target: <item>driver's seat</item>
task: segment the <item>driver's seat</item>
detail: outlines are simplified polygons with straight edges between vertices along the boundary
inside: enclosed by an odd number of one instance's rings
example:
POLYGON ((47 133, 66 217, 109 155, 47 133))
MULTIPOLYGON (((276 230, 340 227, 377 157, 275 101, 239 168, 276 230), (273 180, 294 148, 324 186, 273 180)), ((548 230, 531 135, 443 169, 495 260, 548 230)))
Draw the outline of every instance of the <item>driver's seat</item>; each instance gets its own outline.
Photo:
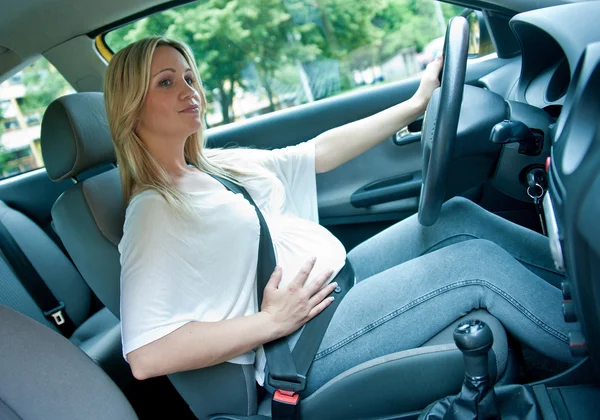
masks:
MULTIPOLYGON (((83 277, 105 306, 119 318, 120 271, 118 245, 121 238, 124 219, 124 207, 114 149, 106 118, 103 95, 99 93, 78 93, 57 99, 48 108, 43 118, 41 136, 42 151, 49 177, 56 182, 70 178, 78 181, 58 198, 52 209, 56 231, 83 277)), ((452 332, 458 320, 418 348, 387 355, 359 365, 339 375, 304 399, 301 406, 301 418, 372 418, 410 412, 424 408, 430 402, 460 390, 464 374, 462 355, 453 342, 452 332)), ((259 414, 270 416, 269 397, 258 402, 253 366, 225 363, 208 368, 169 375, 170 379, 198 418, 240 419, 259 414)), ((508 350, 506 333, 499 321, 482 309, 470 313, 464 318, 478 318, 489 324, 494 334, 494 345, 490 355, 490 371, 493 378, 506 382, 512 379, 512 369, 507 369, 508 350)))

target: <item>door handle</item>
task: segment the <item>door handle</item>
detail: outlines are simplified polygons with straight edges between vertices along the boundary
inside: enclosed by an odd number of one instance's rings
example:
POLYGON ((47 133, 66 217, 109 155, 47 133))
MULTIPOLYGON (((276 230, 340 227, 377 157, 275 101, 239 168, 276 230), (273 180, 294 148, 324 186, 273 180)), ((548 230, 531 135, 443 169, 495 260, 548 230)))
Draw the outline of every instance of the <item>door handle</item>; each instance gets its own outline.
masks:
POLYGON ((362 187, 352 194, 351 199, 351 204, 355 207, 365 207, 411 197, 417 197, 420 193, 422 181, 422 177, 421 172, 416 172, 411 174, 399 176, 377 181, 362 187))
POLYGON ((408 131, 408 127, 406 127, 394 134, 393 141, 396 146, 402 146, 422 141, 421 140, 421 131, 416 132, 412 132, 408 131))

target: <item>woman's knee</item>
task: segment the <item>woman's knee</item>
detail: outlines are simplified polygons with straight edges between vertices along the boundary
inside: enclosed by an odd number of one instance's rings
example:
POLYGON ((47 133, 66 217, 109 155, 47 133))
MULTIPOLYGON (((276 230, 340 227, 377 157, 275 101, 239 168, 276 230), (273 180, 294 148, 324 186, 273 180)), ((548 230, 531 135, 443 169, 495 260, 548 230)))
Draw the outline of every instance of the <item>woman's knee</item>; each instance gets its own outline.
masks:
POLYGON ((453 233, 458 234, 471 234, 475 236, 483 238, 489 236, 489 229, 493 228, 493 224, 497 222, 497 216, 470 200, 463 197, 456 196, 444 203, 441 210, 438 222, 431 227, 433 228, 438 224, 440 229, 445 230, 449 234, 453 233))
POLYGON ((460 196, 456 196, 447 201, 443 204, 441 212, 439 217, 450 217, 454 218, 469 215, 480 212, 482 209, 479 205, 468 199, 460 196))

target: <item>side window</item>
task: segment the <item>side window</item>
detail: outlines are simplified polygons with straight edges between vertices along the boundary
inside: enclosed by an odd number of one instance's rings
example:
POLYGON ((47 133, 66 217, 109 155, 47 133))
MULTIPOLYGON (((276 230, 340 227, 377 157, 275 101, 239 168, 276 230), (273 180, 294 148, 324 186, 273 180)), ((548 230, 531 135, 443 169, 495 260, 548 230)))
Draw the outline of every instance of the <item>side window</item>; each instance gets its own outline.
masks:
POLYGON ((44 166, 41 153, 40 138, 41 120, 46 107, 56 98, 74 91, 61 75, 45 58, 41 58, 4 82, 0 86, 0 178, 5 178, 39 168, 44 166))
POLYGON ((147 36, 162 35, 187 43, 193 50, 208 98, 207 126, 216 126, 354 91, 417 76, 442 48, 446 26, 449 19, 463 12, 463 7, 429 0, 203 0, 155 14, 102 35, 99 39, 114 53, 128 44, 147 36))

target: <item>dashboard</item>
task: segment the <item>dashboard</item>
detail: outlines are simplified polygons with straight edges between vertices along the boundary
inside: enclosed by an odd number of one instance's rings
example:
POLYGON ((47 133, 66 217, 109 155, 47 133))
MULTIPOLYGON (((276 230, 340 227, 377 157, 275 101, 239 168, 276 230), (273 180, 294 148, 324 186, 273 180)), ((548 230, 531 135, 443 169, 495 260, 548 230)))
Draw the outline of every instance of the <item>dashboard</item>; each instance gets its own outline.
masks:
POLYGON ((549 143, 548 192, 544 198, 544 209, 551 251, 556 267, 568 274, 563 286, 563 309, 565 320, 571 324, 570 343, 572 352, 582 356, 589 355, 600 373, 600 258, 600 226, 597 222, 600 206, 600 28, 596 21, 600 13, 600 2, 584 2, 536 10, 515 16, 510 23, 521 45, 521 71, 512 93, 515 100, 546 111, 553 119, 550 129, 549 143))
POLYGON ((563 310, 566 320, 572 324, 569 340, 572 352, 581 356, 590 355, 596 366, 596 371, 600 372, 600 279, 600 226, 597 221, 600 210, 600 96, 600 41, 588 45, 577 64, 574 80, 569 89, 559 123, 562 128, 554 138, 549 171, 549 189, 544 202, 551 252, 556 265, 567 271, 567 278, 563 284, 563 310))
POLYGON ((569 111, 571 104, 568 93, 577 85, 580 75, 578 64, 583 53, 589 44, 600 41, 600 26, 596 21, 600 13, 600 2, 595 1, 570 4, 534 10, 516 15, 510 21, 510 26, 520 46, 520 55, 507 60, 507 64, 479 80, 481 85, 503 97, 507 104, 507 119, 521 121, 533 130, 543 133, 544 143, 542 153, 538 156, 523 156, 519 151, 518 143, 504 145, 492 177, 492 185, 506 195, 524 202, 532 202, 524 187, 524 179, 527 172, 536 167, 544 168, 553 142, 559 137, 564 127, 565 119, 559 118, 562 114, 569 111))
POLYGON ((569 87, 573 81, 578 61, 588 44, 600 40, 600 27, 597 23, 597 18, 600 14, 600 2, 584 2, 535 10, 517 15, 509 22, 521 46, 522 65, 515 99, 543 109, 554 106, 562 107, 569 87))

